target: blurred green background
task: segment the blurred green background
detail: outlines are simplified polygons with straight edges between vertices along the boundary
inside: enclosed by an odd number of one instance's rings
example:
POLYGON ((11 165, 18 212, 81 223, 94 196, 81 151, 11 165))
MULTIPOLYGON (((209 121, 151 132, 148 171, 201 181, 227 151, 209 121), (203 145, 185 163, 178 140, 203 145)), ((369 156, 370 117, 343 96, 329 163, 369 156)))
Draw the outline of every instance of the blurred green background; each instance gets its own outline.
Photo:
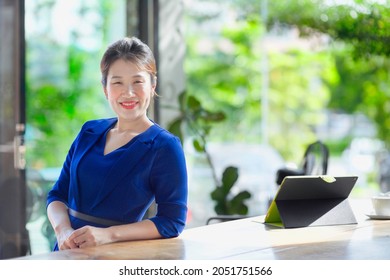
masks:
MULTIPOLYGON (((180 126, 188 163, 190 194, 189 205, 190 213, 188 227, 203 225, 206 218, 216 213, 210 194, 220 182, 224 170, 229 166, 237 166, 237 178, 232 177, 231 197, 247 190, 252 196, 246 203, 246 214, 264 214, 275 190, 275 171, 283 166, 300 164, 307 145, 317 140, 323 141, 330 149, 329 175, 359 175, 358 185, 353 191, 353 197, 367 197, 373 194, 390 190, 390 168, 388 151, 390 142, 390 44, 390 1, 357 0, 353 1, 298 0, 282 1, 250 0, 191 0, 179 1, 184 7, 182 26, 186 50, 184 62, 186 89, 179 101, 180 122, 176 123, 176 133, 180 126), (185 130, 181 125, 186 121, 185 130)), ((31 185, 39 198, 30 226, 42 225, 45 213, 43 203, 45 195, 63 162, 70 145, 85 120, 112 116, 101 89, 99 66, 101 55, 110 42, 127 35, 125 29, 127 13, 125 0, 107 0, 71 1, 59 0, 26 0, 27 86, 27 161, 31 185)), ((43 227, 43 236, 50 236, 50 226, 43 227)))

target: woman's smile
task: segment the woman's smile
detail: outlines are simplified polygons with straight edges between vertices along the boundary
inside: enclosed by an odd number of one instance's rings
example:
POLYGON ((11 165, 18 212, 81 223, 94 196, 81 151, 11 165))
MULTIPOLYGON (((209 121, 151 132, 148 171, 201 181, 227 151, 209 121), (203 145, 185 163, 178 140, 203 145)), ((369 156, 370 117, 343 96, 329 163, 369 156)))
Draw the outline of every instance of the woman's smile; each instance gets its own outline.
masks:
POLYGON ((134 101, 125 101, 123 102, 119 102, 121 106, 125 109, 130 109, 130 110, 135 108, 139 103, 140 102, 134 101))

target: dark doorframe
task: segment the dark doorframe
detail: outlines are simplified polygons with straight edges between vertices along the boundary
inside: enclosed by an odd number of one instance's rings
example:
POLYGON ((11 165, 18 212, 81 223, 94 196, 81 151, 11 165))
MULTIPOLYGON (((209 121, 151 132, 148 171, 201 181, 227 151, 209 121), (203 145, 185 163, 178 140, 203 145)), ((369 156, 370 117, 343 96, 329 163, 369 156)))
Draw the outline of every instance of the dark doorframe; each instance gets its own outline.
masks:
MULTIPOLYGON (((154 54, 157 65, 159 67, 159 0, 138 0, 138 34, 139 38, 149 46, 154 54)), ((159 99, 156 97, 153 101, 153 108, 152 117, 158 124, 159 122, 160 115, 159 108, 159 99)), ((156 92, 159 92, 159 82, 157 84, 156 92)), ((159 72, 157 74, 159 77, 159 72)))
POLYGON ((183 30, 183 18, 185 6, 183 0, 127 0, 127 10, 128 14, 127 33, 131 36, 136 35, 143 41, 148 44, 154 53, 157 64, 158 71, 157 93, 159 98, 154 98, 151 108, 150 115, 156 122, 165 127, 180 114, 179 110, 171 109, 180 106, 178 99, 179 95, 185 91, 186 87, 186 80, 184 70, 184 62, 186 45, 183 30))
POLYGON ((26 255, 29 251, 29 240, 26 228, 26 183, 24 154, 25 150, 24 142, 25 124, 25 43, 24 20, 24 0, 0 0, 0 118, 0 259, 4 259, 26 255))

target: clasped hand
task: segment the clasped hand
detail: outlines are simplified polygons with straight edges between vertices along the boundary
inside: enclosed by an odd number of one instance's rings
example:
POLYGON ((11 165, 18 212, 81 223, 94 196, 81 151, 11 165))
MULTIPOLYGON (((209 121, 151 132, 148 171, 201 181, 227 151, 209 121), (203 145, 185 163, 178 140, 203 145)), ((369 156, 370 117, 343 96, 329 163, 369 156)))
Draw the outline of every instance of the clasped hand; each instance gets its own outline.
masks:
POLYGON ((58 242, 58 246, 60 250, 91 247, 104 244, 109 242, 108 237, 107 231, 105 228, 101 228, 90 226, 85 226, 76 230, 69 229, 64 232, 59 236, 57 236, 58 242))

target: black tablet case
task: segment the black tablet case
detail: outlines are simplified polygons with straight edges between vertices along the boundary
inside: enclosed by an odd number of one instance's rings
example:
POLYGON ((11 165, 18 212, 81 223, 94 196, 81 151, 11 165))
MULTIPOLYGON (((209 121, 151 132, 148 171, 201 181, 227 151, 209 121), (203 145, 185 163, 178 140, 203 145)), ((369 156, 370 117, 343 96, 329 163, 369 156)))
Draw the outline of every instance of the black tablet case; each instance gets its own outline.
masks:
POLYGON ((329 225, 352 224, 356 224, 357 222, 353 212, 349 204, 348 198, 358 178, 357 176, 344 176, 340 177, 322 176, 287 176, 284 179, 268 211, 265 219, 265 223, 288 228, 329 225))

